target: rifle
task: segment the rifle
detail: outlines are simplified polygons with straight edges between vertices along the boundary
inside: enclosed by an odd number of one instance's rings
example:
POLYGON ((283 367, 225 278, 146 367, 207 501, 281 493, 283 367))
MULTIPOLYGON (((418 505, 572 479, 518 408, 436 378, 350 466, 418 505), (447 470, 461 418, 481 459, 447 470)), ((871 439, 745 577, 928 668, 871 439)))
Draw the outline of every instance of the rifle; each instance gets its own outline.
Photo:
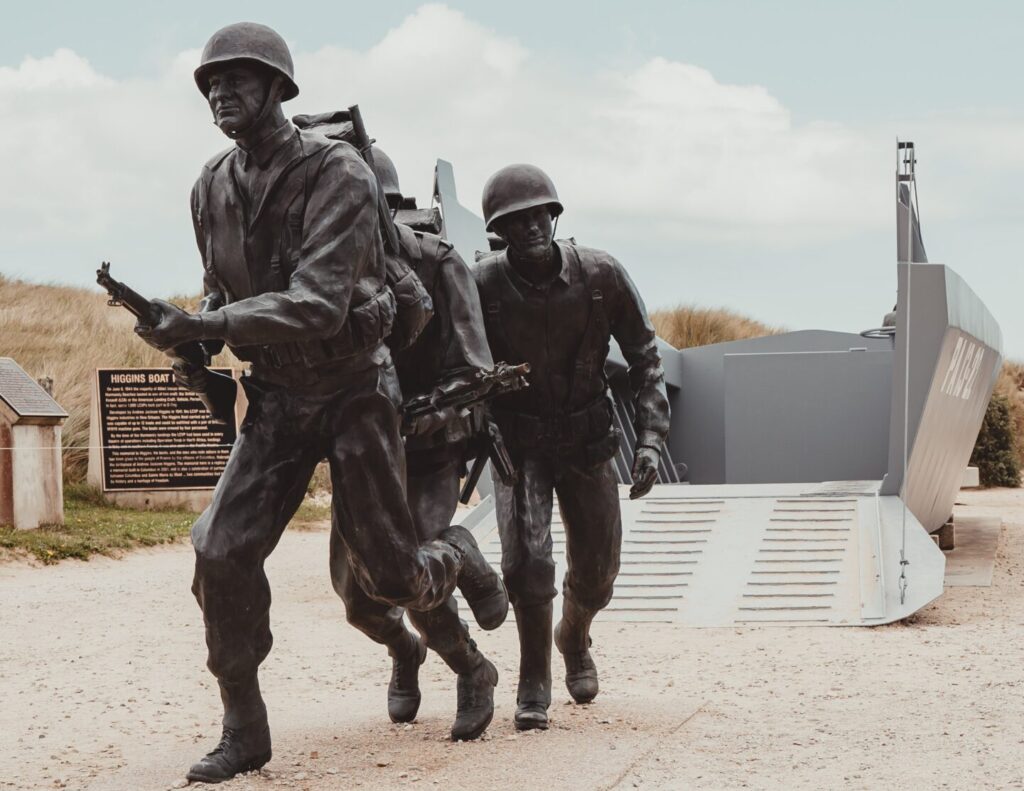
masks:
MULTIPOLYGON (((383 190, 378 181, 378 210, 381 232, 386 251, 393 255, 398 255, 400 250, 397 230, 383 190)), ((366 163, 376 173, 372 148, 373 141, 367 134, 358 104, 348 107, 353 136, 353 144, 357 149, 366 163)))
MULTIPOLYGON (((208 369, 209 357, 200 341, 190 341, 165 352, 172 361, 172 365, 191 381, 189 389, 196 393, 217 424, 233 425, 237 388, 235 380, 231 377, 208 369)), ((126 307, 141 323, 152 326, 161 321, 161 309, 124 284, 109 275, 110 262, 103 262, 97 273, 97 283, 106 290, 109 296, 108 305, 126 307)))
POLYGON ((477 371, 471 379, 458 381, 450 387, 440 386, 430 393, 414 397, 403 405, 403 413, 407 427, 413 425, 418 418, 450 408, 457 412, 470 408, 500 395, 529 387, 525 376, 530 370, 530 365, 526 362, 516 366, 499 361, 491 371, 477 371))

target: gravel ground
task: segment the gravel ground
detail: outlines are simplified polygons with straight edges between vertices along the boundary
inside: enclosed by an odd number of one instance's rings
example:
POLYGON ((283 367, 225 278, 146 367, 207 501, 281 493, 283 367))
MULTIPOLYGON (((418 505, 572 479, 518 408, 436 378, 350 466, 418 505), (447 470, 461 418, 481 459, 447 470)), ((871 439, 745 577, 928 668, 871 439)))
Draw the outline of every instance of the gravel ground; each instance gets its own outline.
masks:
MULTIPOLYGON (((517 665, 514 626, 475 636, 501 672, 494 722, 482 742, 455 745, 446 740, 455 704, 454 678, 435 656, 422 669, 424 702, 416 724, 395 727, 386 719, 385 692, 390 663, 384 651, 347 626, 327 578, 327 530, 287 532, 268 566, 275 597, 273 616, 276 645, 261 674, 274 732, 274 758, 265 771, 223 784, 225 791, 278 789, 472 789, 889 788, 1024 788, 1024 491, 963 492, 958 514, 999 515, 1005 520, 991 588, 953 588, 906 623, 877 628, 789 628, 695 629, 596 622, 594 629, 595 657, 601 672, 602 693, 592 706, 573 706, 557 677, 550 732, 518 735, 512 727, 517 665)), ((187 765, 213 746, 219 734, 219 700, 207 671, 200 614, 190 594, 191 549, 178 546, 44 568, 17 562, 0 563, 0 789, 113 789, 137 791, 183 787, 187 765)))

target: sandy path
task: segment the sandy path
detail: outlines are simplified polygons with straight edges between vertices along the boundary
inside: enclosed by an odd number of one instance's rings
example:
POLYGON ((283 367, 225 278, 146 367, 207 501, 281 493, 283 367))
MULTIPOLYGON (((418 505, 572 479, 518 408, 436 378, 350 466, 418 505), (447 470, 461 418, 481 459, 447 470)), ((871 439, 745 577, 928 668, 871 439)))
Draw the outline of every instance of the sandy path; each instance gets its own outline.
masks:
MULTIPOLYGON (((1024 786, 1024 491, 964 492, 962 514, 1002 514, 1004 525, 992 588, 954 588, 907 623, 873 629, 758 628, 706 629, 597 623, 593 633, 604 692, 591 707, 576 707, 557 681, 551 732, 517 736, 511 725, 515 686, 516 643, 513 627, 476 637, 502 673, 495 720, 484 742, 453 745, 445 739, 454 707, 454 679, 435 656, 423 668, 424 703, 417 724, 403 727, 388 723, 383 700, 390 662, 382 650, 346 626, 326 575, 327 533, 289 531, 270 562, 276 644, 262 674, 275 740, 275 757, 265 772, 220 786, 226 789, 506 789, 526 785, 542 789, 817 788, 1003 788, 1024 786)), ((178 785, 188 764, 216 742, 220 711, 214 687, 205 669, 200 614, 189 592, 191 549, 178 546, 51 568, 0 563, 0 789, 167 789, 178 785)))

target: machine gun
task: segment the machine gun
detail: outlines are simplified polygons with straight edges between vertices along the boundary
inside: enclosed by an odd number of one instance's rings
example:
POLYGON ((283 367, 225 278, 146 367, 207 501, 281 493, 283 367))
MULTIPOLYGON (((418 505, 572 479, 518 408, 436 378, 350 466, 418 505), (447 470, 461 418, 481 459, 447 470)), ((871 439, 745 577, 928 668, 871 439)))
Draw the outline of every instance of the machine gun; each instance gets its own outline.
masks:
MULTIPOLYGON (((417 419, 447 409, 458 412, 472 408, 500 395, 529 387, 525 375, 531 370, 528 363, 513 365, 501 362, 490 371, 477 372, 473 379, 461 381, 450 387, 439 387, 431 393, 418 396, 408 401, 403 407, 404 425, 408 427, 414 425, 417 419)), ((486 416, 474 442, 476 448, 474 462, 460 494, 460 502, 467 503, 478 482, 487 460, 491 460, 497 475, 506 483, 512 483, 515 471, 497 425, 486 416)))
POLYGON ((500 395, 529 387, 525 376, 530 370, 529 364, 511 365, 500 361, 491 371, 478 371, 471 379, 459 381, 450 387, 440 386, 430 393, 417 396, 403 404, 403 415, 406 426, 412 426, 418 419, 446 409, 451 409, 457 412, 468 409, 500 395))
MULTIPOLYGON (((165 352, 172 361, 172 366, 190 381, 189 389, 197 394, 215 422, 227 425, 233 425, 237 385, 232 377, 208 369, 209 357, 199 341, 190 341, 165 352)), ((103 262, 97 272, 97 283, 106 290, 109 296, 108 305, 127 308, 141 323, 153 326, 161 321, 161 311, 158 307, 123 283, 113 278, 109 272, 110 262, 103 262)))

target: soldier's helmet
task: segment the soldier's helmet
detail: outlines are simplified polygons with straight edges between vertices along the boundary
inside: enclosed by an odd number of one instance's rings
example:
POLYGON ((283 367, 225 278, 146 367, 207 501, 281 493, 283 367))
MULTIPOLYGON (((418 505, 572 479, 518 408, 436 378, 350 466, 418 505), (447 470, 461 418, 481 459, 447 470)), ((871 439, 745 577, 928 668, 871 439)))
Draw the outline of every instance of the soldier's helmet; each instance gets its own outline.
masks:
POLYGON ((380 148, 374 145, 372 151, 375 172, 386 196, 390 200, 401 200, 403 196, 401 191, 396 167, 390 157, 380 148))
POLYGON ((298 95, 299 90, 294 81, 294 69, 292 57, 285 41, 276 31, 264 25, 250 22, 241 22, 224 27, 213 34, 204 48, 199 66, 194 73, 196 83, 203 95, 208 97, 210 89, 209 79, 212 72, 227 63, 237 61, 252 61, 268 67, 282 77, 285 84, 281 101, 286 101, 298 95))
POLYGON ((549 207, 552 217, 556 217, 563 212, 563 206, 559 199, 553 182, 540 168, 527 164, 514 164, 502 168, 490 177, 484 187, 482 205, 486 229, 492 232, 494 222, 502 217, 518 211, 544 205, 549 207))

